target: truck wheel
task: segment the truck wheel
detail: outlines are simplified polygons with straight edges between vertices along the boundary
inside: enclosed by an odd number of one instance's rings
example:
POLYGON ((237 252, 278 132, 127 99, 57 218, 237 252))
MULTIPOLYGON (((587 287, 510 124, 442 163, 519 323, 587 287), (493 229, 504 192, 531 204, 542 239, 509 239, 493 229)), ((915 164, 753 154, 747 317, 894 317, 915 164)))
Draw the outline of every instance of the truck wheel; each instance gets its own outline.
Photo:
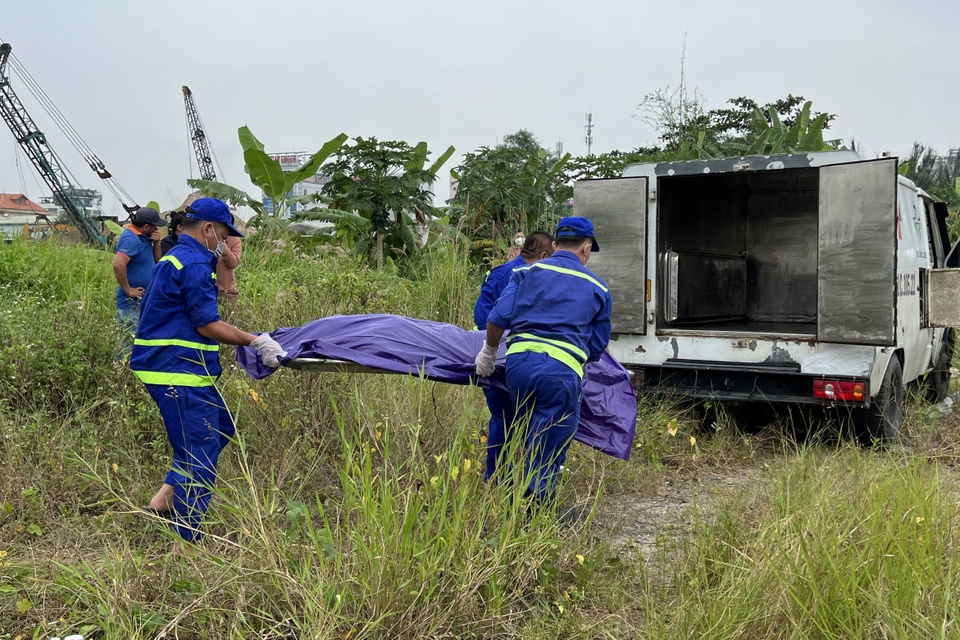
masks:
POLYGON ((951 330, 947 330, 939 353, 934 367, 926 377, 925 394, 927 399, 933 403, 941 403, 949 394, 951 372, 950 370, 953 352, 953 343, 954 337, 951 330))
POLYGON ((903 427, 905 408, 905 390, 902 379, 902 368, 898 359, 894 356, 889 363, 879 390, 870 408, 865 410, 864 421, 864 427, 861 431, 861 438, 865 444, 871 444, 878 441, 884 444, 894 444, 901 443, 905 438, 903 427))

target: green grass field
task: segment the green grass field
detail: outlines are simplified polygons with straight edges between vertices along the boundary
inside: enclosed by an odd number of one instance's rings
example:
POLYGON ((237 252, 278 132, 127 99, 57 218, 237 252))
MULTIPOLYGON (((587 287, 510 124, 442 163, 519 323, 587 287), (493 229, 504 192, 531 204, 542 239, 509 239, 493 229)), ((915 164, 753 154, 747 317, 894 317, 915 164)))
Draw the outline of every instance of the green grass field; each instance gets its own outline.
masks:
MULTIPOLYGON (((237 368, 227 347, 219 389, 237 416, 237 439, 221 456, 220 479, 200 545, 181 545, 159 519, 141 512, 169 466, 166 438, 155 405, 130 372, 115 367, 114 287, 109 254, 82 248, 16 243, 0 246, 0 609, 0 640, 80 635, 86 638, 760 638, 959 638, 960 517, 958 511, 959 419, 911 398, 909 424, 916 438, 910 451, 873 451, 834 436, 830 425, 806 424, 813 435, 799 444, 792 425, 783 420, 758 432, 741 431, 723 411, 705 421, 683 403, 642 396, 634 457, 625 464, 575 444, 561 500, 592 514, 574 527, 546 512, 531 513, 511 490, 482 483, 486 410, 480 390, 393 376, 299 373, 289 369, 258 383, 237 368), (696 487, 683 535, 659 535, 648 558, 610 539, 624 505, 659 493, 668 481, 696 487), (749 477, 720 495, 711 492, 710 477, 749 477)), ((249 247, 238 275, 242 292, 237 324, 248 330, 273 330, 337 313, 393 313, 466 325, 481 276, 459 255, 437 252, 416 281, 380 274, 343 257, 298 255, 291 247, 249 247)), ((655 511, 643 516, 656 525, 661 516, 655 511)))

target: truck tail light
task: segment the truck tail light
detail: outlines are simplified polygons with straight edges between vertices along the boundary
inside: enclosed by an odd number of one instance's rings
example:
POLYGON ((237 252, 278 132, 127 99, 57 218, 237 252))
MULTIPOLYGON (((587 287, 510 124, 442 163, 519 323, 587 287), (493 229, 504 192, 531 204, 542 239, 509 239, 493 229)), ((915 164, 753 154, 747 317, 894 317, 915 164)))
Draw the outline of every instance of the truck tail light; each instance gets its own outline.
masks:
POLYGON ((827 401, 842 401, 863 402, 865 399, 865 382, 860 382, 818 379, 813 381, 813 395, 815 399, 827 401))

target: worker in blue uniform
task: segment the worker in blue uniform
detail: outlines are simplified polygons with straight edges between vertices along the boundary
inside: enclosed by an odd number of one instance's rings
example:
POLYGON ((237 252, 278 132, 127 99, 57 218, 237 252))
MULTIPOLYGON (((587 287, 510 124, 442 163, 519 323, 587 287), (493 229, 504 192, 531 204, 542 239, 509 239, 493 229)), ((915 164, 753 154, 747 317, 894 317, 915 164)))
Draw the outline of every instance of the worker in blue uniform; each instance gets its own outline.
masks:
POLYGON ((552 498, 567 450, 578 425, 584 364, 599 360, 610 339, 612 299, 606 284, 585 267, 592 251, 599 251, 592 222, 582 217, 568 217, 560 220, 555 233, 556 251, 551 257, 514 270, 511 279, 488 316, 486 341, 475 362, 477 376, 490 376, 494 373, 496 354, 505 331, 509 331, 506 355, 506 385, 516 409, 514 425, 521 425, 529 415, 529 423, 524 433, 517 428, 508 429, 508 438, 525 437, 525 477, 529 479, 527 494, 537 499, 552 498))
MULTIPOLYGON (((553 254, 555 248, 553 236, 543 231, 535 231, 525 238, 519 254, 516 258, 487 272, 486 276, 474 309, 475 328, 486 328, 489 314, 497 300, 507 285, 514 270, 548 257, 553 254)), ((491 416, 489 421, 485 477, 489 480, 495 471, 505 440, 506 427, 513 421, 514 405, 508 393, 499 388, 485 387, 483 389, 491 416)))
POLYGON ((145 296, 130 362, 131 369, 144 384, 160 411, 173 452, 173 463, 162 486, 145 509, 170 518, 177 533, 188 542, 200 538, 200 523, 209 503, 220 453, 234 432, 233 419, 215 385, 220 374, 219 343, 254 347, 268 366, 277 367, 285 352, 267 333, 258 336, 242 331, 220 319, 215 274, 218 257, 222 254, 227 236, 243 236, 232 224, 229 208, 221 200, 202 198, 189 205, 178 242, 157 264, 152 283, 145 296))

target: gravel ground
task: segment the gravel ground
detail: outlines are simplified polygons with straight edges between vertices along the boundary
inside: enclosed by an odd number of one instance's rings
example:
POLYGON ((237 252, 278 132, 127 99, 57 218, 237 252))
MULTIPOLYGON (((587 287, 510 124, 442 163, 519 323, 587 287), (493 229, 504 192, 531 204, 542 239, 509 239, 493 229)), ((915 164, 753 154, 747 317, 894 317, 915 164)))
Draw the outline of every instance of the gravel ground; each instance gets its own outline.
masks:
POLYGON ((627 558, 640 559, 649 565, 657 559, 670 559, 672 551, 680 550, 684 543, 692 539, 697 519, 709 518, 714 508, 720 501, 734 497, 741 492, 755 492, 760 474, 758 469, 749 467, 706 469, 697 476, 668 474, 653 496, 622 494, 604 497, 594 520, 594 533, 627 558))

